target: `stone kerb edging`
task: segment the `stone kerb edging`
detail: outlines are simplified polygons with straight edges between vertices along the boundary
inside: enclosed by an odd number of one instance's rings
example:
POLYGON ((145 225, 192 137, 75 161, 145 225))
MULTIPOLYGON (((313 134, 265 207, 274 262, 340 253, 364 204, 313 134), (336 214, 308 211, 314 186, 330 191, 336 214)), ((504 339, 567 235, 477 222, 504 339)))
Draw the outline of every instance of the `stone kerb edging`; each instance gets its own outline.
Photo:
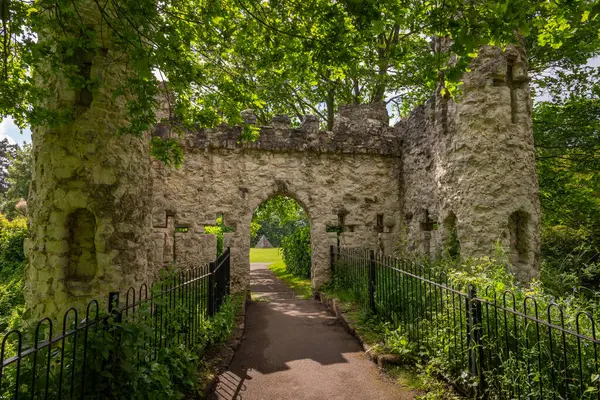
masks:
POLYGON ((366 355, 369 360, 376 364, 381 368, 385 368, 401 364, 401 357, 395 354, 379 353, 377 351, 378 345, 376 344, 369 343, 359 334, 345 315, 338 299, 330 297, 326 294, 320 291, 315 294, 315 298, 319 300, 322 304, 326 306, 331 313, 335 316, 347 332, 357 339, 366 355))

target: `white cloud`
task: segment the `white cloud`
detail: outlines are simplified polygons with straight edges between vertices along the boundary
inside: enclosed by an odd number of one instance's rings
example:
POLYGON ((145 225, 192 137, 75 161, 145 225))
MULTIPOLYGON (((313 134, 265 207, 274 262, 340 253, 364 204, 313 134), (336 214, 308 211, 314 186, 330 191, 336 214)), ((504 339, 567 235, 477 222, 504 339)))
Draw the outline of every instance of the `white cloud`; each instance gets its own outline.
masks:
POLYGON ((0 140, 8 139, 8 140, 11 144, 15 143, 14 139, 7 134, 8 128, 9 130, 8 125, 11 124, 12 126, 12 120, 7 118, 6 118, 0 122, 0 140))
POLYGON ((24 129, 23 132, 15 125, 13 120, 9 116, 0 122, 0 140, 6 138, 12 143, 17 143, 21 145, 25 143, 31 142, 31 132, 29 128, 24 129))

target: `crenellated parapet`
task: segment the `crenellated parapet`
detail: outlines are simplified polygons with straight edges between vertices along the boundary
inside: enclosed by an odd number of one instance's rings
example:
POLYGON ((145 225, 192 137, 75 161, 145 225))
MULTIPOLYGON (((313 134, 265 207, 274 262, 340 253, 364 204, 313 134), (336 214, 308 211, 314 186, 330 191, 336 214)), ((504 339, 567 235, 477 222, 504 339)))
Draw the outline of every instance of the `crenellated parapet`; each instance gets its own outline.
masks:
MULTIPOLYGON (((389 126, 389 118, 384 104, 342 106, 335 118, 333 131, 321 131, 319 119, 313 115, 305 115, 299 127, 292 127, 291 119, 286 115, 278 115, 273 118, 269 126, 260 126, 259 137, 256 141, 251 142, 239 140, 244 129, 240 126, 231 126, 223 125, 213 129, 208 128, 186 132, 183 139, 184 147, 189 150, 200 149, 253 149, 272 152, 299 152, 384 155, 395 156, 400 154, 400 142, 395 130, 389 126)), ((155 135, 162 136, 167 134, 168 128, 165 124, 156 126, 155 135)), ((243 118, 250 123, 256 120, 249 109, 242 113, 243 118)))

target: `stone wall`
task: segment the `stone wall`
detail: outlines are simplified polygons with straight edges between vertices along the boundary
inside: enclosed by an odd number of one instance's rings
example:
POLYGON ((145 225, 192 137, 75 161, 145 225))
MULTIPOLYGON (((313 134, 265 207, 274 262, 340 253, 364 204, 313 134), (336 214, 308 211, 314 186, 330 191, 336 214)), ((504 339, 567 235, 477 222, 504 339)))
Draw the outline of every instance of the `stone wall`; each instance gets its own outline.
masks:
MULTIPOLYGON (((155 269, 174 261, 183 266, 197 265, 214 259, 216 252, 215 236, 203 234, 205 225, 214 225, 218 215, 223 215, 225 225, 233 228, 234 232, 225 234, 225 245, 232 248, 232 282, 234 289, 247 288, 249 276, 250 224, 253 212, 262 202, 276 195, 287 195, 298 201, 309 215, 311 227, 313 287, 318 288, 329 279, 329 246, 337 244, 336 233, 327 233, 327 227, 343 226, 345 231, 340 238, 342 245, 376 247, 390 252, 397 240, 398 222, 400 215, 400 173, 399 142, 388 122, 384 106, 377 107, 345 107, 337 118, 333 132, 318 131, 318 122, 308 117, 301 128, 291 129, 289 120, 283 117, 276 118, 270 127, 262 127, 258 142, 241 144, 236 141, 242 131, 237 127, 224 127, 188 133, 185 137, 185 161, 180 169, 169 169, 155 162, 153 170, 153 184, 155 196, 153 215, 155 250, 153 257, 155 269), (174 226, 186 231, 173 234, 174 226)), ((165 127, 158 127, 160 134, 165 127)))
MULTIPOLYGON (((277 194, 289 195, 301 203, 310 217, 313 261, 313 287, 319 288, 329 277, 328 246, 336 243, 335 233, 327 233, 327 227, 343 227, 340 245, 374 248, 390 253, 398 251, 437 257, 445 252, 466 257, 497 256, 498 249, 504 251, 521 279, 528 279, 537 274, 539 266, 539 202, 531 124, 531 101, 523 55, 513 46, 504 51, 493 47, 484 47, 464 78, 463 90, 456 102, 442 95, 442 90, 393 128, 389 127, 387 111, 382 104, 343 107, 336 117, 333 132, 320 131, 316 117, 307 116, 299 128, 291 129, 289 117, 277 116, 268 127, 261 127, 260 139, 253 143, 239 143, 240 127, 223 127, 186 133, 184 140, 186 159, 181 170, 166 169, 155 163, 153 170, 155 201, 154 213, 155 241, 154 268, 174 261, 185 266, 209 261, 216 256, 215 237, 203 234, 205 225, 213 225, 218 214, 223 214, 227 225, 234 227, 236 232, 226 235, 234 260, 234 287, 243 289, 248 285, 249 227, 252 214, 260 203, 277 194), (186 227, 187 232, 172 234, 174 226, 186 227)), ((166 135, 166 127, 157 126, 156 135, 166 135)))

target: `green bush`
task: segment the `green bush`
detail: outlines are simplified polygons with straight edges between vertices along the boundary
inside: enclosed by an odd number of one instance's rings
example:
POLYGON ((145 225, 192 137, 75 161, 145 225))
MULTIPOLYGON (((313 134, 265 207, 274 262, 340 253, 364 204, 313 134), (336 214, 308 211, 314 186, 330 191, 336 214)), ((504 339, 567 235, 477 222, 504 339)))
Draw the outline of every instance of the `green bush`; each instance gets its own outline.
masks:
MULTIPOLYGON (((596 302, 582 296, 555 297, 546 293, 540 282, 534 281, 527 285, 520 284, 508 271, 505 264, 486 258, 451 263, 442 259, 428 264, 406 260, 387 259, 376 256, 377 265, 384 264, 389 267, 376 267, 374 280, 375 320, 384 320, 386 351, 399 354, 408 362, 421 365, 425 370, 452 380, 454 384, 472 395, 493 399, 516 398, 594 398, 598 395, 595 347, 590 339, 580 339, 577 334, 568 333, 564 335, 555 326, 564 324, 567 329, 590 338, 595 337, 592 319, 597 322, 600 312, 596 302), (471 368, 470 361, 473 354, 479 358, 485 385, 478 386, 479 377, 471 368), (470 353, 475 346, 469 324, 477 319, 482 346, 470 353), (475 288, 478 300, 472 302, 471 315, 478 313, 479 317, 468 318, 466 313, 470 288, 475 288)), ((346 250, 335 265, 333 290, 351 295, 352 299, 364 310, 371 311, 368 286, 367 252, 362 250, 346 250)))
POLYGON ((22 217, 16 218, 10 221, 0 213, 0 267, 4 268, 6 265, 23 262, 25 259, 23 248, 23 244, 28 232, 26 223, 26 219, 22 217))
POLYGON ((13 324, 24 311, 23 279, 24 273, 25 258, 23 250, 23 244, 28 232, 25 218, 16 218, 9 222, 1 213, 0 215, 0 330, 4 331, 13 324))
MULTIPOLYGON (((210 346, 228 340, 235 325, 235 317, 243 306, 244 296, 227 297, 217 313, 209 318, 206 313, 206 290, 198 285, 185 294, 178 291, 166 298, 161 296, 179 282, 177 274, 169 274, 166 279, 160 281, 151 288, 153 302, 142 302, 135 308, 122 313, 119 318, 101 312, 99 316, 101 323, 90 321, 90 328, 76 331, 64 340, 55 342, 50 352, 46 348, 23 358, 20 364, 20 392, 30 394, 36 398, 62 398, 67 392, 72 398, 107 399, 187 399, 204 381, 199 365, 206 362, 202 359, 210 346), (190 304, 191 298, 198 302, 195 307, 190 304), (35 388, 30 387, 35 372, 35 388), (86 380, 78 379, 85 373, 86 380)), ((3 384, 0 388, 0 398, 14 398, 18 377, 16 363, 4 369, 3 384)), ((28 326, 23 332, 23 349, 32 348, 35 326, 28 326)), ((7 358, 16 355, 17 336, 13 334, 7 342, 7 358)), ((42 322, 40 331, 42 340, 48 336, 48 323, 42 322)), ((66 325, 74 327, 74 315, 72 311, 66 325)))
POLYGON ((288 272, 296 276, 304 278, 310 278, 311 274, 311 257, 310 234, 310 226, 303 226, 296 229, 293 233, 282 240, 282 257, 285 263, 288 272))
POLYGON ((593 234, 583 227, 576 229, 561 225, 544 226, 541 232, 542 250, 540 279, 547 291, 556 296, 562 296, 574 294, 590 297, 598 297, 600 290, 600 244, 593 234))
MULTIPOLYGON (((155 351, 148 343, 155 334, 157 327, 148 321, 149 308, 138 311, 137 318, 118 323, 112 321, 119 334, 119 342, 114 342, 114 335, 106 335, 95 345, 100 352, 116 353, 113 369, 114 373, 107 374, 111 367, 101 363, 96 366, 98 373, 108 378, 103 382, 106 386, 105 393, 111 393, 105 398, 116 399, 183 399, 188 394, 194 392, 198 382, 198 366, 207 350, 212 345, 226 341, 229 337, 235 325, 236 306, 231 298, 226 298, 219 312, 212 317, 202 319, 194 333, 197 335, 193 345, 179 339, 185 335, 187 327, 178 317, 186 315, 189 310, 185 304, 170 309, 164 317, 165 323, 159 330, 164 334, 169 333, 173 337, 164 339, 168 346, 160 348, 156 354, 156 359, 152 360, 152 355, 155 351), (148 362, 138 361, 150 358, 148 362)), ((167 285, 173 284, 166 280, 167 285)), ((236 304, 241 299, 235 299, 236 304)))

